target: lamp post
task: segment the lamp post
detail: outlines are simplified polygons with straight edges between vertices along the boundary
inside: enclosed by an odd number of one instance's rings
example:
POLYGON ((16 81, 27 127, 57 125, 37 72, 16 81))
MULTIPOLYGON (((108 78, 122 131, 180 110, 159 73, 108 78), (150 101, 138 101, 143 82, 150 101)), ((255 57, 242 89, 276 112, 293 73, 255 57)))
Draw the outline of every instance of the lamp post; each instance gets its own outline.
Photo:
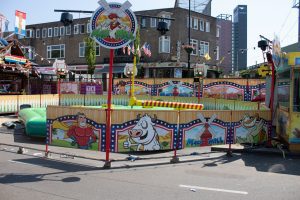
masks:
POLYGON ((198 77, 198 105, 200 102, 200 94, 202 82, 203 72, 199 70, 198 69, 195 75, 198 77))
MULTIPOLYGON (((188 43, 190 47, 190 40, 191 34, 190 36, 191 30, 190 31, 191 27, 191 0, 189 0, 189 9, 188 14, 189 18, 188 20, 189 24, 188 31, 188 43)), ((190 71, 190 53, 188 53, 188 77, 192 76, 189 74, 191 74, 190 71)))

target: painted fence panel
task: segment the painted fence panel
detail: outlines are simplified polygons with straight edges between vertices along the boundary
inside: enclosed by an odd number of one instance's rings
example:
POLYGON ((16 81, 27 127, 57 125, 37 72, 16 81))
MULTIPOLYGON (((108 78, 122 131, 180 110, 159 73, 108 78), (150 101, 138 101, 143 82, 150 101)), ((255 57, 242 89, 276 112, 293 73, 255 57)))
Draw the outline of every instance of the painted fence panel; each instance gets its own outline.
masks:
POLYGON ((234 135, 234 140, 230 142, 237 143, 243 143, 260 144, 264 143, 268 140, 267 139, 271 137, 271 116, 270 111, 246 110, 248 111, 233 111, 232 120, 232 127, 234 135))
MULTIPOLYGON (((233 100, 250 101, 264 101, 266 93, 266 85, 265 80, 259 79, 202 79, 201 81, 200 98, 204 97, 206 98, 229 99, 233 100)), ((147 78, 145 79, 139 79, 135 80, 135 95, 143 95, 147 94, 153 96, 167 96, 198 97, 198 89, 199 83, 195 84, 193 79, 181 79, 151 78, 147 78)), ((114 79, 114 94, 119 95, 129 94, 131 83, 130 79, 114 79)))
POLYGON ((176 144, 175 140, 177 133, 178 111, 154 110, 138 109, 140 110, 114 110, 112 114, 111 151, 116 152, 140 151, 144 151, 163 150, 173 149, 176 144))
POLYGON ((47 143, 51 145, 64 147, 75 148, 100 151, 105 149, 105 119, 106 115, 104 110, 95 109, 91 108, 75 107, 69 107, 47 106, 47 143))
POLYGON ((231 111, 180 111, 179 137, 182 138, 182 148, 193 147, 208 146, 220 144, 224 144, 230 131, 231 123, 231 111))
MULTIPOLYGON (((204 111, 184 110, 180 111, 166 108, 162 109, 144 109, 140 108, 130 109, 123 109, 114 108, 112 112, 112 120, 110 142, 110 148, 112 152, 148 151, 163 150, 167 150, 215 145, 233 143, 243 143, 264 144, 271 135, 271 126, 270 111, 259 111, 255 110, 249 111, 214 110, 208 111, 204 111)), ((105 151, 106 135, 105 137, 106 120, 106 113, 104 109, 98 109, 82 107, 68 107, 48 106, 47 111, 47 126, 48 142, 53 145, 75 148, 88 149, 101 151, 105 151)))

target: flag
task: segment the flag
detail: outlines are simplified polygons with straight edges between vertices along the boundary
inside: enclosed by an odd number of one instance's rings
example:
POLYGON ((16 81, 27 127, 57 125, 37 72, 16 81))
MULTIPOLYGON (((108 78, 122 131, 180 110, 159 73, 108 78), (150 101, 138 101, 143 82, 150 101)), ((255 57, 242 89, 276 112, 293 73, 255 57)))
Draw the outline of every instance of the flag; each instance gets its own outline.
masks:
POLYGON ((24 35, 25 37, 26 33, 26 28, 25 30, 26 22, 26 13, 16 10, 15 13, 15 18, 16 16, 15 23, 15 34, 24 35))
POLYGON ((204 57, 206 60, 210 60, 211 58, 207 52, 204 56, 204 57))
POLYGON ((129 56, 131 52, 131 48, 129 44, 127 47, 127 53, 129 56))
POLYGON ((132 44, 131 49, 132 54, 135 54, 135 49, 134 44, 132 44))
POLYGON ((143 46, 142 47, 142 48, 146 56, 151 57, 151 55, 150 44, 146 43, 145 42, 143 46))
POLYGON ((137 49, 137 53, 140 58, 141 56, 141 51, 139 45, 138 45, 137 49))

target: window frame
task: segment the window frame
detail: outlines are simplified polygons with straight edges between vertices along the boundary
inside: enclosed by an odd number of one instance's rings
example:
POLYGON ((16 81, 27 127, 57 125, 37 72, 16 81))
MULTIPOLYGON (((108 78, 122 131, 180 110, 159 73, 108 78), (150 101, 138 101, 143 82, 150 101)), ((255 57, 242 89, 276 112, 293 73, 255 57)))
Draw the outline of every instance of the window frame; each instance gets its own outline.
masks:
POLYGON ((65 34, 65 27, 64 26, 60 26, 59 30, 59 34, 60 36, 64 36, 65 34))
POLYGON ((209 42, 205 41, 201 41, 200 39, 199 44, 200 48, 199 49, 199 56, 204 56, 207 52, 209 55, 209 42), (204 45, 204 49, 203 47, 204 45))
POLYGON ((72 27, 73 26, 69 25, 67 27, 66 25, 65 32, 66 35, 71 35, 72 33, 72 27))
POLYGON ((53 28, 51 27, 52 28, 48 28, 48 32, 47 36, 49 37, 53 37, 53 28))
POLYGON ((73 35, 74 33, 74 35, 78 35, 79 33, 79 24, 75 24, 74 27, 73 35))
POLYGON ((199 22, 199 30, 204 32, 205 30, 204 20, 202 19, 200 19, 199 22))
POLYGON ((54 59, 65 58, 65 44, 59 44, 57 45, 48 45, 47 48, 47 59, 54 59), (57 50, 58 49, 52 49, 58 46, 59 46, 60 49, 59 50, 60 51, 59 54, 60 54, 59 57, 52 57, 52 52, 53 50, 57 50))
POLYGON ((59 27, 54 27, 53 35, 54 37, 58 37, 59 35, 59 27))
POLYGON ((157 28, 157 19, 155 18, 150 18, 150 27, 153 28, 157 28))
POLYGON ((40 38, 40 29, 36 29, 36 38, 40 38))
POLYGON ((171 40, 170 36, 168 36, 162 35, 164 36, 160 36, 159 39, 159 53, 170 53, 171 49, 170 50, 171 44, 171 40), (169 43, 167 47, 164 46, 166 46, 166 42, 168 42, 169 43))
POLYGON ((211 29, 210 26, 211 23, 208 21, 206 21, 205 24, 205 32, 210 32, 211 29))
POLYGON ((197 52, 198 48, 198 40, 194 39, 190 39, 190 43, 194 48, 194 49, 191 53, 190 55, 194 55, 194 56, 198 55, 198 50, 197 52))
MULTIPOLYGON (((85 56, 86 42, 80 42, 79 45, 79 54, 78 54, 80 58, 86 57, 85 56), (84 50, 83 52, 83 56, 81 53, 82 53, 82 50, 84 50)), ((100 54, 100 46, 97 42, 95 46, 96 53, 96 57, 100 56, 101 52, 100 54), (98 53, 97 51, 98 49, 98 53)))

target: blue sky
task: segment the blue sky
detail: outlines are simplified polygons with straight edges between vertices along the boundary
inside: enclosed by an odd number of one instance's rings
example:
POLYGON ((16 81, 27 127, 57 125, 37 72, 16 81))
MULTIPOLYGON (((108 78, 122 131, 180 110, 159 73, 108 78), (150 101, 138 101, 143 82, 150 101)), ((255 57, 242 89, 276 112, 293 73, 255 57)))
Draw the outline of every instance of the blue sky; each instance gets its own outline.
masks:
MULTIPOLYGON (((215 17, 220 14, 232 14, 234 8, 238 5, 248 5, 248 66, 253 65, 263 60, 261 51, 256 48, 258 40, 260 40, 259 34, 273 40, 275 34, 278 35, 281 41, 281 46, 285 46, 297 42, 298 38, 298 10, 292 7, 295 0, 212 0, 212 16, 215 17)), ((95 10, 98 6, 97 0, 1 0, 0 13, 6 16, 10 22, 9 30, 12 30, 14 25, 14 13, 16 9, 27 13, 27 24, 42 23, 52 21, 58 21, 60 18, 60 13, 54 12, 54 9, 85 10, 95 10)), ((174 7, 175 0, 151 0, 147 1, 141 0, 129 0, 133 6, 130 8, 134 11, 174 7)), ((89 14, 74 14, 74 18, 83 17, 89 17, 89 14)), ((123 2, 126 0, 106 0, 109 2, 123 2)))

